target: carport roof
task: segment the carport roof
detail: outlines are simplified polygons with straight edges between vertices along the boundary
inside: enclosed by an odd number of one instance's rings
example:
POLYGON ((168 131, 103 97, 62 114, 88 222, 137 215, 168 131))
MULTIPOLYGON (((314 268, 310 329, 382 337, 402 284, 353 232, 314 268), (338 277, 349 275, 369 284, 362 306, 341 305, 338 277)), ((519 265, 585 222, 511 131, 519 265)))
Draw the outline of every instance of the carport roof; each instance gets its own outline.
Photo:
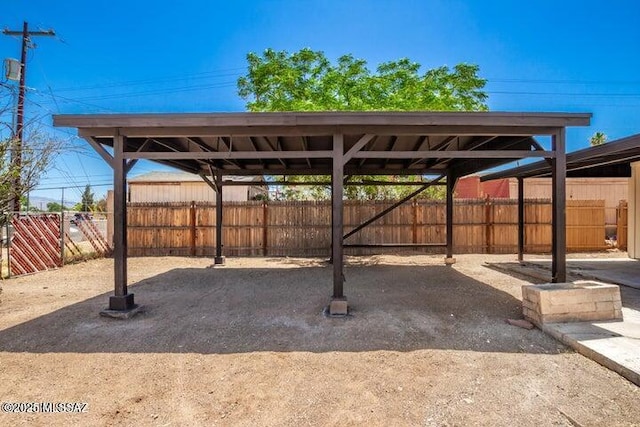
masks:
MULTIPOLYGON (((567 177, 582 177, 631 177, 631 171, 630 163, 640 160, 640 134, 631 136, 601 145, 587 148, 567 154, 567 177)), ((539 161, 530 164, 486 175, 481 177, 482 181, 505 178, 516 177, 525 178, 551 176, 551 165, 545 161, 539 161)))
POLYGON ((192 173, 208 173, 213 169, 232 175, 295 174, 331 174, 334 134, 344 135, 345 174, 441 174, 450 168, 458 177, 527 157, 553 157, 554 153, 543 150, 534 139, 533 135, 550 135, 567 126, 589 125, 591 114, 578 113, 434 112, 289 112, 282 113, 142 114, 55 115, 54 126, 73 127, 100 152, 107 146, 112 146, 116 134, 126 137, 125 157, 131 159, 148 159, 192 173))

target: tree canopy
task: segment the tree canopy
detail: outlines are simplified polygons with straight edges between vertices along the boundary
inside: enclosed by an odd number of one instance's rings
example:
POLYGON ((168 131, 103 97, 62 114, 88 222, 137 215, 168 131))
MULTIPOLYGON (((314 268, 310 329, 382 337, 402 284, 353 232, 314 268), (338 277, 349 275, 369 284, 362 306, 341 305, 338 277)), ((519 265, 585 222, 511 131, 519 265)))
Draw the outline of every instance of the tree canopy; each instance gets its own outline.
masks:
POLYGON ((316 51, 306 48, 294 53, 266 49, 262 55, 251 53, 247 54, 248 69, 247 74, 238 80, 239 95, 246 100, 248 111, 470 111, 483 111, 488 109, 486 102, 487 96, 483 89, 487 80, 478 77, 478 65, 462 63, 450 68, 446 66, 437 67, 421 73, 421 65, 406 58, 382 63, 377 67, 375 72, 370 71, 365 60, 357 59, 351 54, 338 57, 336 64, 332 64, 322 51, 316 51))
POLYGON ((85 212, 93 211, 95 202, 94 198, 94 194, 91 190, 90 185, 86 185, 84 190, 82 194, 80 205, 80 211, 85 212))
POLYGON ((8 212, 12 198, 15 194, 20 198, 36 187, 41 176, 45 174, 48 168, 59 151, 60 143, 41 134, 30 134, 22 145, 21 165, 17 165, 11 161, 11 152, 14 146, 12 138, 0 139, 0 212, 8 212), (20 176, 20 185, 16 188, 15 179, 20 176))
MULTIPOLYGON (((39 130, 37 121, 33 120, 26 121, 25 126, 24 139, 20 145, 21 160, 19 165, 11 159, 16 147, 14 136, 14 126, 12 122, 13 102, 12 87, 8 85, 0 85, 0 213, 8 212, 14 197, 21 199, 30 191, 36 187, 41 177, 44 176, 62 147, 62 142, 56 138, 50 136, 39 130), (19 176, 19 185, 16 186, 16 181, 19 176)), ((0 223, 3 223, 5 217, 1 216, 0 223)))
POLYGON ((47 208, 47 212, 62 212, 64 208, 62 205, 62 204, 55 202, 48 202, 46 206, 47 208))
POLYGON ((601 145, 607 142, 608 138, 607 135, 600 131, 598 131, 593 134, 590 138, 590 145, 592 146, 596 146, 601 145))
MULTIPOLYGON (((247 110, 256 112, 303 111, 487 111, 486 94, 483 89, 487 81, 478 75, 479 67, 473 64, 461 63, 451 68, 445 66, 429 69, 423 72, 420 64, 404 58, 379 64, 373 73, 368 67, 367 61, 355 58, 352 54, 340 56, 334 64, 322 52, 306 48, 293 53, 268 49, 261 55, 254 53, 247 54, 248 72, 238 80, 238 93, 246 102, 247 110)), ((413 187, 389 186, 345 187, 345 197, 360 199, 396 199, 413 191, 413 187)), ((293 187, 283 191, 284 198, 299 198, 303 197, 326 198, 328 194, 325 186, 308 189, 293 187)), ((323 177, 290 177, 292 181, 320 181, 323 177)), ((444 193, 432 188, 424 196, 441 198, 444 193)), ((421 179, 414 177, 387 177, 387 180, 405 181, 421 179)), ((381 180, 381 177, 356 177, 362 180, 381 180)))

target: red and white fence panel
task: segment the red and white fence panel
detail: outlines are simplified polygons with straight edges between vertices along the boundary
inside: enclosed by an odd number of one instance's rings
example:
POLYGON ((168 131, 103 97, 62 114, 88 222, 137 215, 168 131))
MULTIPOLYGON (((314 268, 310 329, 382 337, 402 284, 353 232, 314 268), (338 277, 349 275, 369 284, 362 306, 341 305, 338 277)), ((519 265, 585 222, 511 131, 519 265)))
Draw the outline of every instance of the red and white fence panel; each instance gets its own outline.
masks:
POLYGON ((61 267, 63 263, 60 246, 60 216, 53 214, 41 214, 37 215, 14 215, 10 221, 14 231, 9 250, 9 261, 11 275, 23 275, 61 267))

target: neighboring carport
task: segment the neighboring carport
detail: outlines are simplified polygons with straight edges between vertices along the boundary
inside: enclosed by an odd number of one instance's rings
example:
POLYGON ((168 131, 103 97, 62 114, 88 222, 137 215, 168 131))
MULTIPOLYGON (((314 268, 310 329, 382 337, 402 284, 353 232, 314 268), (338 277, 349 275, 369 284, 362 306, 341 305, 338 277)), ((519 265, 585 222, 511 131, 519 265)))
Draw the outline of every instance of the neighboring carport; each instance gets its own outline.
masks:
MULTIPOLYGON (((628 229, 629 255, 633 258, 640 257, 640 235, 637 231, 640 227, 636 219, 640 210, 640 164, 632 165, 640 160, 640 134, 638 134, 596 146, 576 151, 566 155, 566 176, 578 178, 630 178, 628 208, 629 224, 628 229)), ((530 164, 482 176, 480 180, 485 181, 508 178, 517 178, 518 182, 518 247, 519 259, 523 260, 524 246, 524 178, 553 176, 553 167, 549 162, 539 161, 530 164)))
POLYGON ((591 115, 574 113, 414 112, 410 113, 368 112, 291 113, 164 114, 54 115, 54 126, 75 128, 114 170, 114 233, 115 295, 110 297, 109 309, 115 312, 127 312, 135 308, 133 295, 127 291, 126 174, 139 159, 147 159, 201 175, 217 192, 216 263, 224 263, 222 237, 222 195, 225 175, 327 175, 331 177, 332 225, 333 295, 330 306, 330 314, 346 314, 347 304, 343 289, 343 188, 351 177, 361 175, 414 175, 436 177, 421 186, 419 190, 446 180, 447 195, 446 220, 446 262, 453 262, 453 191, 457 178, 525 158, 536 157, 548 160, 553 182, 552 281, 561 282, 566 280, 565 259, 566 240, 565 229, 565 127, 589 125, 591 115), (533 136, 551 136, 551 150, 545 150, 533 136), (113 147, 113 155, 104 147, 113 147))

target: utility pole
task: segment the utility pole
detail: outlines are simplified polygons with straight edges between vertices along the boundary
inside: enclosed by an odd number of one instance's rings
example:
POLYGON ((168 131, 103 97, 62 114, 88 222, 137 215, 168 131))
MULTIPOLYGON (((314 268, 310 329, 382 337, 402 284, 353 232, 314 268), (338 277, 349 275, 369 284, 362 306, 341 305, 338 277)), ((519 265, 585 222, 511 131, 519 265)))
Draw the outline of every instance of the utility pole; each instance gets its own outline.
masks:
POLYGON ((11 158, 11 164, 16 173, 12 183, 12 188, 13 194, 10 203, 10 211, 15 212, 20 210, 20 197, 19 197, 21 185, 22 153, 22 148, 24 129, 24 110, 26 71, 27 55, 28 49, 33 47, 31 40, 31 36, 55 36, 55 32, 51 29, 46 31, 28 31, 28 22, 24 21, 22 31, 15 31, 7 29, 3 30, 3 35, 16 36, 22 36, 22 42, 20 68, 19 89, 17 105, 17 109, 16 128, 12 143, 11 158))

